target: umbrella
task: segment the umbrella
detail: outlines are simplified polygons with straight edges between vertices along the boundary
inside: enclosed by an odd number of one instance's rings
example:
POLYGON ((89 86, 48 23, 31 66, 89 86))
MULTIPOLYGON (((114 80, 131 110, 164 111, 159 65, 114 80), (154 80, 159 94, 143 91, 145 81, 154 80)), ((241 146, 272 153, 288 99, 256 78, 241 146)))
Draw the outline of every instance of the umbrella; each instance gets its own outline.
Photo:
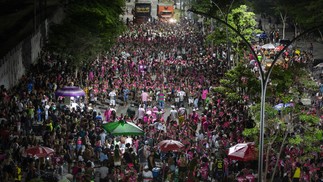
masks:
POLYGON ((284 104, 282 103, 280 103, 276 105, 275 104, 274 109, 278 110, 281 110, 284 106, 284 104))
POLYGON ((245 161, 249 161, 256 160, 257 158, 257 153, 255 150, 254 144, 252 143, 239 143, 229 148, 228 157, 233 160, 245 161))
POLYGON ((55 93, 56 96, 72 97, 81 96, 85 96, 85 92, 80 88, 75 86, 65 86, 62 88, 57 90, 55 93))
POLYGON ((261 47, 264 49, 275 49, 275 46, 272 44, 265 44, 261 47))
POLYGON ((259 38, 262 39, 267 39, 268 38, 267 34, 263 32, 264 33, 258 34, 255 36, 259 38))
POLYGON ((144 135, 144 131, 139 127, 133 123, 120 120, 120 121, 103 124, 103 128, 108 132, 114 135, 144 135))
POLYGON ((323 67, 323 63, 319 63, 319 64, 314 67, 316 68, 322 68, 323 67))
POLYGON ((280 51, 285 47, 282 45, 275 47, 275 51, 280 51))
POLYGON ((46 157, 55 153, 54 149, 48 147, 40 146, 34 146, 36 147, 31 147, 27 149, 26 149, 25 153, 27 156, 38 157, 38 158, 42 157, 46 157))
POLYGON ((183 147, 185 146, 180 142, 175 140, 164 140, 158 143, 158 148, 159 146, 160 150, 164 152, 177 150, 182 148, 183 147))
POLYGON ((283 104, 285 103, 280 103, 276 105, 275 104, 274 109, 278 110, 282 110, 280 109, 288 107, 293 107, 294 105, 294 103, 289 103, 283 104))

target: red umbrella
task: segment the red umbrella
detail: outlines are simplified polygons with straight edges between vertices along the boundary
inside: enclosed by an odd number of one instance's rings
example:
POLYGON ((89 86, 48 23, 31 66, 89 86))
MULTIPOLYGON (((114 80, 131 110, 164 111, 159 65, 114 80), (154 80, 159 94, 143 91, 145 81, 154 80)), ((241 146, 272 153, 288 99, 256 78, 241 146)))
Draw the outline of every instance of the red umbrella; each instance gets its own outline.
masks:
POLYGON ((55 153, 54 149, 48 147, 40 146, 34 146, 36 147, 31 147, 27 149, 26 149, 25 153, 27 156, 36 157, 46 157, 55 153))
POLYGON ((280 51, 285 47, 281 45, 276 47, 275 46, 275 51, 280 51))
POLYGON ((158 148, 159 146, 160 150, 164 152, 177 150, 183 148, 184 146, 181 142, 174 140, 164 140, 158 143, 158 148))
POLYGON ((256 151, 253 143, 239 143, 229 148, 228 157, 233 160, 246 161, 258 160, 257 159, 257 153, 256 151))

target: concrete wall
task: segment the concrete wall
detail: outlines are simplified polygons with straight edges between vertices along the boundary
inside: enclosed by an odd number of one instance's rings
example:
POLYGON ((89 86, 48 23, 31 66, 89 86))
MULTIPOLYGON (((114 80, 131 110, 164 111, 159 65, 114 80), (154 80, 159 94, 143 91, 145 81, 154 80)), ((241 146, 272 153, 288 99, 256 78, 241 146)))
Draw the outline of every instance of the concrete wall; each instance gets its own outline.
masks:
POLYGON ((61 22, 64 18, 64 12, 62 8, 59 8, 55 14, 52 17, 45 20, 38 28, 33 34, 27 37, 18 44, 11 50, 2 58, 0 60, 0 85, 4 85, 8 89, 16 85, 21 77, 23 76, 30 65, 36 63, 40 54, 43 44, 47 38, 49 26, 53 23, 57 24, 61 22))

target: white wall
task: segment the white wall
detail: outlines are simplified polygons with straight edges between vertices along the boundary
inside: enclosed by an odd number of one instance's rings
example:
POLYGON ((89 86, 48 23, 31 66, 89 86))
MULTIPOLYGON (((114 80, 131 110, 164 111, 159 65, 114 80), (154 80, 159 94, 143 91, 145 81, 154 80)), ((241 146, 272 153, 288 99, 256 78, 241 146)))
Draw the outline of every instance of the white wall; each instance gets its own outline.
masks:
POLYGON ((26 70, 26 66, 30 64, 35 64, 41 51, 42 45, 42 41, 47 39, 47 35, 49 26, 53 23, 59 23, 63 20, 65 15, 63 9, 61 8, 50 18, 45 20, 37 30, 31 35, 23 40, 7 53, 4 57, 0 59, 0 85, 4 85, 8 89, 16 85, 21 77, 25 74, 26 70), (24 44, 30 46, 25 46, 25 49, 22 48, 24 44), (41 32, 42 28, 46 31, 43 33, 41 32))

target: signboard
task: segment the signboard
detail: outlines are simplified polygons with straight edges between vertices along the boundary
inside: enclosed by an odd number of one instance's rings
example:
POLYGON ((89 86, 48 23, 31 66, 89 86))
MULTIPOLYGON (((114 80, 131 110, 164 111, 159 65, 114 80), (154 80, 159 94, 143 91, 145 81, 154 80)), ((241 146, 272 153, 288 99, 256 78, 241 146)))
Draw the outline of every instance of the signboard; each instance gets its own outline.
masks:
POLYGON ((142 16, 149 17, 151 16, 151 4, 149 3, 136 3, 135 6, 135 16, 138 17, 142 16))

